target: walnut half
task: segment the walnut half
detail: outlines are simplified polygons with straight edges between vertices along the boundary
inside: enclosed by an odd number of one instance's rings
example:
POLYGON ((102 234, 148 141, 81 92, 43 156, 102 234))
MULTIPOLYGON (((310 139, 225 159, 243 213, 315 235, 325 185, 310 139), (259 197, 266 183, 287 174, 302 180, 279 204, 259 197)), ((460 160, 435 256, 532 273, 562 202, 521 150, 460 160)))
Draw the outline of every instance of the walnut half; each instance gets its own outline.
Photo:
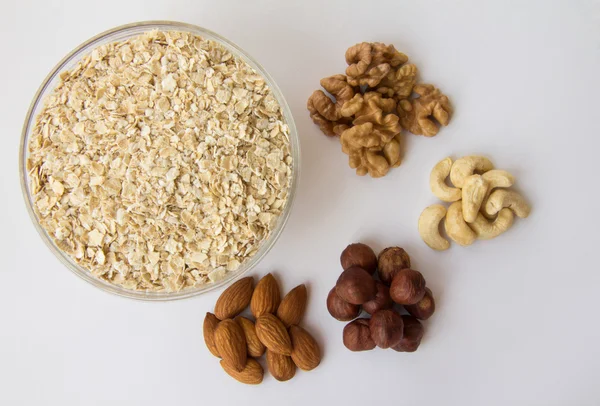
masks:
POLYGON ((416 135, 423 135, 429 137, 434 136, 438 133, 439 128, 434 119, 442 126, 448 125, 452 112, 448 97, 441 93, 440 90, 429 84, 420 84, 413 87, 413 91, 420 96, 418 98, 401 100, 398 104, 397 110, 402 126, 407 130, 416 135))

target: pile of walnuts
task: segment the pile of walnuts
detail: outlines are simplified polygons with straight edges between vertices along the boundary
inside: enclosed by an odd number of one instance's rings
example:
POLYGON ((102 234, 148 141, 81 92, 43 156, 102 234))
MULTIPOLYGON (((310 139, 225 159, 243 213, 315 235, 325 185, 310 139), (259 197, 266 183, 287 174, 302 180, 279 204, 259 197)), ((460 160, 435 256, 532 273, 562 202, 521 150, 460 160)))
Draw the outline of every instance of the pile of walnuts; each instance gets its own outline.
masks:
POLYGON ((317 89, 308 99, 307 106, 313 121, 327 136, 339 136, 343 152, 349 156, 349 165, 361 176, 368 174, 374 178, 385 176, 390 168, 399 166, 401 162, 400 135, 403 128, 414 134, 430 137, 436 135, 439 129, 438 125, 448 125, 452 112, 448 98, 432 85, 426 84, 417 84, 417 69, 415 65, 408 63, 408 57, 395 49, 393 45, 362 42, 351 47, 346 51, 345 58, 348 65, 345 75, 339 74, 322 79, 319 83, 329 94, 317 89))
POLYGON ((421 273, 410 268, 410 258, 404 249, 397 247, 386 248, 377 257, 371 248, 360 242, 348 246, 341 254, 341 264, 344 270, 327 297, 327 307, 330 314, 339 321, 352 321, 343 329, 343 343, 350 351, 359 351, 372 350, 377 346, 384 349, 389 348, 399 352, 415 352, 419 346, 424 333, 424 328, 420 321, 428 319, 435 312, 435 303, 431 290, 426 287, 425 279, 421 273), (371 318, 358 318, 362 310, 371 315, 371 318), (400 304, 408 314, 400 314, 400 304), (376 274, 379 280, 374 279, 376 274))

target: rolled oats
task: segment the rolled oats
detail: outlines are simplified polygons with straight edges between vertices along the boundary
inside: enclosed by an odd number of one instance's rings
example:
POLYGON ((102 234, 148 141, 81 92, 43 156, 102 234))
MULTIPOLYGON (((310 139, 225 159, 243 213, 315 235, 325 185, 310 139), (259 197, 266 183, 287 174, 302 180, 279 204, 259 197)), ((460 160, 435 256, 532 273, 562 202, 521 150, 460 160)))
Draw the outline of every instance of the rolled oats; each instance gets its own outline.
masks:
POLYGON ((65 71, 38 117, 30 138, 27 166, 35 210, 41 225, 55 241, 56 245, 95 276, 128 289, 152 291, 175 291, 216 281, 238 268, 255 253, 274 227, 288 197, 292 167, 289 134, 280 106, 262 76, 219 44, 187 33, 153 31, 125 41, 101 45, 69 71, 65 71))

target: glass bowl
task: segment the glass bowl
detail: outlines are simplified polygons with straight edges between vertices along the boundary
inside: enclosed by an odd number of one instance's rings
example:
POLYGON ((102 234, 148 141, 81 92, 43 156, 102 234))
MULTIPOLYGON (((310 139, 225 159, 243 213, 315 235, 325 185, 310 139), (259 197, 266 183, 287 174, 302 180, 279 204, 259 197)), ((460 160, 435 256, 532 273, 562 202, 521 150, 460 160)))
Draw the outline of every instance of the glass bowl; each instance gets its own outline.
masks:
POLYGON ((291 211, 297 187, 300 167, 300 146, 297 132, 290 109, 276 83, 260 64, 234 43, 211 31, 197 26, 178 22, 164 21, 147 21, 120 26, 104 32, 86 41, 67 55, 56 65, 45 79, 35 95, 28 111, 22 131, 19 155, 19 167, 22 190, 29 214, 38 232, 45 243, 59 260, 78 277, 103 290, 117 295, 134 299, 152 301, 163 301, 181 299, 201 294, 228 284, 255 267, 274 245, 283 230, 291 211), (290 145, 293 162, 290 187, 287 201, 275 227, 267 238, 261 244, 256 254, 245 261, 236 271, 228 272, 222 280, 204 285, 173 292, 133 291, 97 278, 58 248, 52 239, 39 223, 33 208, 33 202, 29 185, 29 178, 26 168, 29 138, 36 118, 42 108, 47 95, 51 93, 58 83, 61 72, 71 69, 85 56, 101 44, 124 40, 154 29, 165 31, 173 31, 188 32, 219 43, 237 57, 243 60, 264 77, 274 96, 280 104, 285 121, 289 128, 290 145))

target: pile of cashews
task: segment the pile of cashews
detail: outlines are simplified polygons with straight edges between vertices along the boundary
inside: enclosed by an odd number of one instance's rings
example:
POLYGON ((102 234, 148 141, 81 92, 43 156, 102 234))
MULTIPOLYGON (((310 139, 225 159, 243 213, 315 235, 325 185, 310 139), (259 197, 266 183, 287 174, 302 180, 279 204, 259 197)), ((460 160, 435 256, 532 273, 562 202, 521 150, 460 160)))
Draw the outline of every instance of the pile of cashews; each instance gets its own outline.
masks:
POLYGON ((424 242, 431 248, 437 250, 447 250, 450 246, 450 242, 440 234, 440 224, 444 219, 444 226, 447 236, 461 246, 469 246, 478 239, 485 240, 494 238, 508 230, 512 225, 515 217, 526 218, 530 213, 530 207, 521 195, 514 191, 505 189, 511 187, 515 181, 514 177, 507 171, 494 169, 492 162, 484 156, 467 156, 457 160, 453 163, 451 158, 446 158, 437 163, 431 171, 430 180, 431 190, 436 197, 445 202, 451 203, 448 208, 440 204, 434 204, 428 207, 421 213, 418 224, 419 233, 424 242), (449 186, 446 182, 448 175, 453 186, 449 186))

